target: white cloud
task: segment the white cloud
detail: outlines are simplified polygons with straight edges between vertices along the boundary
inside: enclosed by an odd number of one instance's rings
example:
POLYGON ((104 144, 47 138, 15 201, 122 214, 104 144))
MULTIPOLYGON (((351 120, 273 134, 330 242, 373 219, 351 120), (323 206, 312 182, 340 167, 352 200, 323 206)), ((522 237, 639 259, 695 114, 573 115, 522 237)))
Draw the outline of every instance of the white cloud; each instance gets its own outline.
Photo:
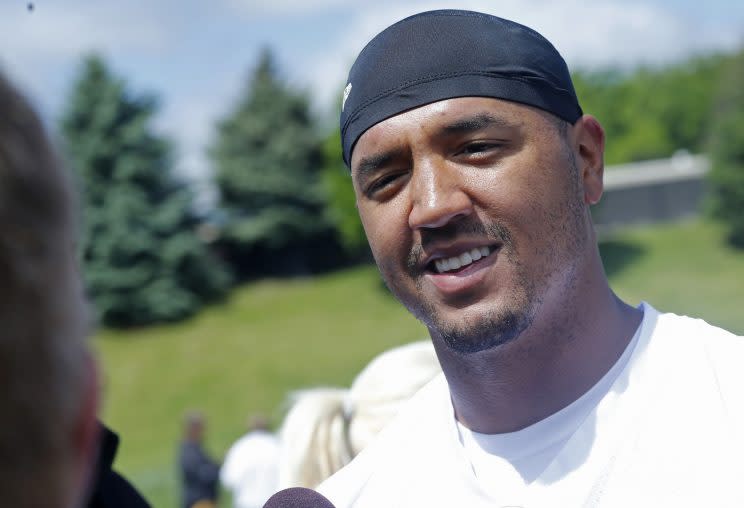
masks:
MULTIPOLYGON (((16 2, 14 6, 4 0, 0 10, 0 64, 18 85, 28 94, 52 126, 59 114, 81 56, 90 51, 102 52, 113 65, 113 73, 120 74, 119 62, 123 60, 143 61, 142 56, 165 55, 173 46, 177 26, 170 21, 171 7, 179 8, 177 2, 167 1, 154 6, 143 0, 135 0, 127 2, 89 2, 85 0, 67 0, 63 3, 36 1, 34 11, 26 10, 26 2, 16 2)), ((205 108, 186 108, 189 118, 174 118, 168 106, 176 106, 170 96, 171 90, 159 90, 164 96, 166 108, 157 119, 157 128, 177 140, 179 169, 184 168, 183 174, 206 173, 204 161, 193 147, 201 147, 207 133, 194 127, 202 125, 205 117, 210 117, 205 108)), ((137 81, 141 74, 123 74, 127 81, 137 81)), ((140 93, 139 87, 131 87, 136 93, 140 93)), ((174 99, 178 94, 177 90, 173 90, 174 99)), ((186 97, 183 103, 191 103, 186 97)))
POLYGON ((0 57, 23 75, 23 69, 30 64, 40 67, 50 62, 58 63, 67 59, 76 58, 82 53, 94 49, 106 52, 114 52, 125 48, 129 51, 158 51, 163 49, 167 40, 167 32, 163 24, 158 22, 149 11, 139 8, 117 8, 108 2, 66 2, 64 6, 59 3, 41 3, 32 12, 22 8, 15 8, 6 2, 0 9, 0 57))
POLYGON ((196 205, 199 210, 207 210, 217 201, 217 192, 212 181, 211 164, 207 155, 207 149, 212 142, 216 133, 217 124, 233 105, 239 94, 243 82, 234 75, 210 76, 209 86, 198 92, 186 93, 175 92, 169 95, 164 103, 156 122, 157 130, 175 141, 174 151, 175 175, 191 183, 196 194, 196 205))
POLYGON ((198 179, 204 177, 207 163, 205 151, 214 133, 215 125, 224 112, 224 104, 214 100, 213 96, 198 97, 194 96, 174 98, 165 104, 157 121, 158 130, 165 133, 176 133, 178 144, 176 148, 178 170, 181 175, 190 179, 198 179))
POLYGON ((343 6, 349 4, 344 0, 274 0, 270 1, 260 0, 226 0, 227 5, 239 12, 249 15, 257 16, 264 15, 284 14, 295 15, 311 12, 332 7, 343 6))
MULTIPOLYGON (((597 0, 590 2, 579 0, 502 0, 498 2, 482 0, 458 1, 458 8, 482 11, 510 19, 532 27, 549 39, 558 48, 571 67, 584 66, 590 67, 616 65, 625 66, 641 63, 660 63, 674 60, 694 52, 716 49, 731 49, 741 42, 740 32, 733 27, 707 26, 685 16, 685 12, 656 4, 618 0, 597 0)), ((334 49, 313 55, 306 62, 303 69, 317 95, 325 105, 334 101, 353 60, 365 44, 377 33, 394 22, 416 12, 451 7, 451 3, 427 0, 414 0, 408 2, 366 3, 354 11, 353 18, 333 44, 334 49)))
POLYGON ((154 11, 141 2, 133 2, 127 8, 107 2, 93 2, 69 0, 65 2, 36 2, 33 11, 26 10, 26 2, 3 2, 0 8, 0 64, 24 90, 41 103, 42 109, 54 108, 60 99, 63 78, 68 80, 81 55, 93 50, 108 54, 131 52, 161 52, 169 42, 168 32, 154 11))
POLYGON ((12 9, 6 4, 0 17, 0 39, 4 53, 30 53, 52 57, 66 57, 78 55, 82 51, 95 47, 104 49, 124 46, 134 49, 154 50, 161 48, 164 42, 164 29, 147 12, 139 9, 117 9, 105 2, 95 3, 82 3, 76 6, 71 1, 63 6, 59 3, 43 4, 33 11, 22 9, 12 9))
MULTIPOLYGON (((230 106, 230 98, 236 97, 248 63, 242 55, 250 56, 259 42, 255 32, 270 37, 293 84, 311 87, 323 110, 332 110, 349 68, 359 51, 376 33, 403 17, 426 10, 452 7, 452 2, 429 0, 219 0, 208 2, 173 0, 109 0, 94 2, 87 0, 37 0, 34 12, 27 12, 25 0, 0 0, 0 62, 23 88, 42 103, 50 117, 57 115, 80 54, 95 48, 109 56, 115 72, 125 68, 123 77, 137 89, 155 90, 164 100, 156 125, 177 142, 177 167, 184 176, 203 179, 209 174, 204 151, 213 132, 215 122, 230 106), (222 63, 200 74, 207 57, 222 63)), ((695 51, 716 48, 730 48, 742 41, 724 14, 697 20, 690 11, 670 6, 675 2, 662 0, 460 0, 456 7, 488 12, 518 21, 538 30, 554 43, 572 67, 669 61, 695 51)), ((715 11, 716 0, 711 0, 705 12, 715 11)))

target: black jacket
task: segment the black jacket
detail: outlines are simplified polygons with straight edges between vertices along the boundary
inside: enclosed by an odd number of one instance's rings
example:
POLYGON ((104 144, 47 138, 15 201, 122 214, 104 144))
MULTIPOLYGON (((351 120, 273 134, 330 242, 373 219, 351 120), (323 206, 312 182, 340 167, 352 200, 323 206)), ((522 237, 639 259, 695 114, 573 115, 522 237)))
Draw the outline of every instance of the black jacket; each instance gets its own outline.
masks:
POLYGON ((195 503, 200 500, 216 501, 218 491, 219 465, 207 456, 200 444, 192 441, 183 441, 180 446, 179 457, 182 485, 182 501, 185 508, 191 507, 195 503))
POLYGON ((102 424, 102 434, 97 465, 94 474, 91 496, 87 508, 151 508, 149 504, 126 479, 111 469, 119 442, 118 436, 102 424))

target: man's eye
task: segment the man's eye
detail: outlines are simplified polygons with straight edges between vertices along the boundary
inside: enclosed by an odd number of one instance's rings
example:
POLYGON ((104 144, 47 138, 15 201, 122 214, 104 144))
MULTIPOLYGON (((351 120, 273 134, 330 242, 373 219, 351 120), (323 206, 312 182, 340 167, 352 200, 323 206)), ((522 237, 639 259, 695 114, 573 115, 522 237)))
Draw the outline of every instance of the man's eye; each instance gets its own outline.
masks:
POLYGON ((402 173, 391 173, 382 176, 378 178, 371 182, 367 187, 365 192, 369 197, 384 190, 387 188, 402 176, 402 173))
POLYGON ((490 151, 499 147, 500 146, 498 143, 490 142, 473 142, 465 146, 460 152, 461 153, 467 155, 478 154, 490 151))

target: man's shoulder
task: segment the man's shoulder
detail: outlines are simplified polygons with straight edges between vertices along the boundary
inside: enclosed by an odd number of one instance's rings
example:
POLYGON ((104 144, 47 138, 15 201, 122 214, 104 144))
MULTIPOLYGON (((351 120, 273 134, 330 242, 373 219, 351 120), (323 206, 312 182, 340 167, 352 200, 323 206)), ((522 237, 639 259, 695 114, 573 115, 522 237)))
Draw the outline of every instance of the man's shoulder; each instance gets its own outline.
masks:
POLYGON ((665 373, 671 374, 684 385, 697 385, 696 392, 703 386, 709 386, 718 392, 718 397, 728 405, 744 406, 744 371, 742 367, 744 360, 744 338, 698 318, 670 313, 658 313, 651 343, 656 352, 657 365, 663 360, 665 373))
POLYGON ((658 311, 648 304, 643 303, 644 312, 651 312, 655 318, 654 335, 660 338, 671 341, 677 345, 687 344, 710 348, 744 351, 744 338, 720 327, 709 323, 703 319, 669 312, 658 311))

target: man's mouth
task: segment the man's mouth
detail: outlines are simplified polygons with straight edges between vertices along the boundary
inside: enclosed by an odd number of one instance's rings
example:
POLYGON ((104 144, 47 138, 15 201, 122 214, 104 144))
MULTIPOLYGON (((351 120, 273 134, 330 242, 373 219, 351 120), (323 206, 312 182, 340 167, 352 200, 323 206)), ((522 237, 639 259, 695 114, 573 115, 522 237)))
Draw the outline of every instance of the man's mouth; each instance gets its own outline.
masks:
POLYGON ((487 257, 497 249, 495 246, 481 246, 469 249, 457 255, 439 258, 433 260, 427 265, 427 269, 432 272, 437 274, 448 273, 454 273, 462 270, 480 260, 487 257))

